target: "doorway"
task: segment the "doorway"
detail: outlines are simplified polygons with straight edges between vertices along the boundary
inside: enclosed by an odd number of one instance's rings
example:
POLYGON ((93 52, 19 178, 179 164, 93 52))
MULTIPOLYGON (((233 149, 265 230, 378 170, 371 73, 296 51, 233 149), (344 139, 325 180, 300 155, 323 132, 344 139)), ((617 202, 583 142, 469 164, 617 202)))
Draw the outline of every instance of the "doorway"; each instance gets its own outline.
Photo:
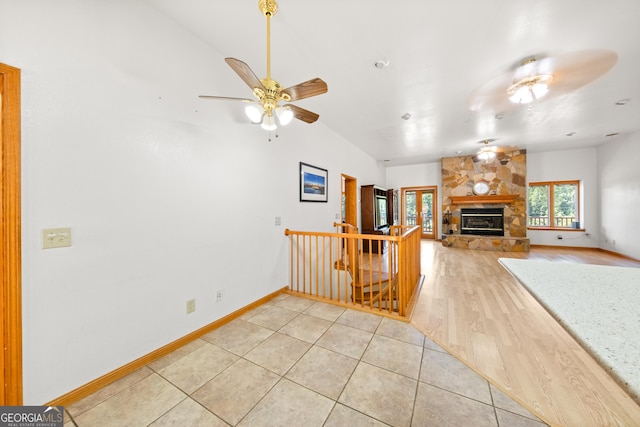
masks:
POLYGON ((357 228, 357 182, 356 178, 343 174, 341 176, 341 220, 357 228))
POLYGON ((0 63, 0 152, 2 175, 0 182, 0 197, 2 205, 0 212, 0 261, 2 265, 2 274, 0 278, 0 349, 0 406, 22 406, 22 340, 21 307, 21 243, 20 196, 20 70, 16 68, 0 63))
POLYGON ((428 186, 426 187, 412 187, 402 188, 402 221, 403 225, 411 226, 418 225, 421 229, 421 238, 426 239, 435 239, 437 232, 438 217, 437 212, 437 186, 428 186))

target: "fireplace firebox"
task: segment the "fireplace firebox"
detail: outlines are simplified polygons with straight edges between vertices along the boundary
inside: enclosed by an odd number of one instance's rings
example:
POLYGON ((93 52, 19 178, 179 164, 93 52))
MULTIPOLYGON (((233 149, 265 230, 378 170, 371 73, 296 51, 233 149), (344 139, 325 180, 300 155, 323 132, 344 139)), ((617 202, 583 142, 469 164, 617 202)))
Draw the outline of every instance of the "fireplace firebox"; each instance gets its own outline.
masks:
POLYGON ((504 236, 504 208, 463 208, 461 211, 461 234, 480 235, 504 236))

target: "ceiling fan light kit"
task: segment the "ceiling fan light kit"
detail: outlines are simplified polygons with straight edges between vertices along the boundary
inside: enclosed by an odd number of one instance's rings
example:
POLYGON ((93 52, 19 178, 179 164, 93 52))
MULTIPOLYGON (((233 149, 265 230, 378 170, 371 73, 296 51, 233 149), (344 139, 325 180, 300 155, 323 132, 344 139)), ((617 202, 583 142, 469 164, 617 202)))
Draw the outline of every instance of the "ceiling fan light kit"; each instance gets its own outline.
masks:
POLYGON ((251 89, 257 102, 249 99, 218 96, 209 96, 201 95, 200 98, 212 99, 235 100, 251 103, 245 109, 245 113, 252 123, 260 123, 262 128, 268 131, 273 131, 277 129, 278 125, 285 126, 295 118, 307 123, 313 123, 318 119, 319 115, 292 104, 280 104, 323 94, 328 91, 327 84, 319 78, 312 79, 291 87, 283 89, 279 82, 271 78, 270 37, 270 18, 278 12, 278 3, 274 0, 258 0, 258 7, 267 20, 267 76, 260 80, 247 64, 235 58, 225 58, 226 62, 251 89))
POLYGON ((527 104, 544 96, 548 91, 548 84, 553 80, 553 76, 548 74, 538 75, 528 76, 519 80, 513 84, 507 89, 507 94, 511 95, 508 99, 512 102, 522 104, 527 104))

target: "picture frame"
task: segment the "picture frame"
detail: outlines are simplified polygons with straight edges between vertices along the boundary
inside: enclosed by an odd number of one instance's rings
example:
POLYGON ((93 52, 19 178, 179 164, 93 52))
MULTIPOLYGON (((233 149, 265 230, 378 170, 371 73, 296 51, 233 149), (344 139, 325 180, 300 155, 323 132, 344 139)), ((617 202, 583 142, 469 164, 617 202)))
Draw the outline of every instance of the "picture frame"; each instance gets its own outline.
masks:
POLYGON ((315 166, 301 162, 299 164, 299 190, 300 202, 327 202, 328 178, 328 170, 315 166))

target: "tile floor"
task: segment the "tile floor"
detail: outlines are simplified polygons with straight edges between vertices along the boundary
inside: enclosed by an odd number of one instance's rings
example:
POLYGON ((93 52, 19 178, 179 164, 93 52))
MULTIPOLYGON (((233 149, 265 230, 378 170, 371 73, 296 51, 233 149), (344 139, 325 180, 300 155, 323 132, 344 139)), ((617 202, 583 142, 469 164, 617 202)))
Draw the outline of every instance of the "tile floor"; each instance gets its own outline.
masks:
POLYGON ((65 427, 142 426, 386 426, 406 426, 543 427, 542 422, 408 324, 374 315, 288 295, 283 295, 66 408, 65 427))

